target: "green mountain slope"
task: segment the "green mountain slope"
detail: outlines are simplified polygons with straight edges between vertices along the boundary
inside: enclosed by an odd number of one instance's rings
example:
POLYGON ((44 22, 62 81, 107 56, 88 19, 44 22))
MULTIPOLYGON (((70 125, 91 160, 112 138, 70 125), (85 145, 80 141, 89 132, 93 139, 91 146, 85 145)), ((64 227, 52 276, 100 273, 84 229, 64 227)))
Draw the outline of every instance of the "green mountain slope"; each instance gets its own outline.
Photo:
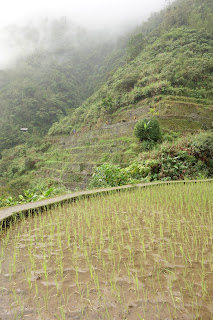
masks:
POLYGON ((213 3, 209 0, 177 0, 159 13, 152 15, 148 21, 136 29, 132 36, 116 45, 93 43, 94 46, 84 45, 76 50, 66 48, 66 41, 58 43, 52 51, 34 54, 24 59, 16 69, 1 72, 0 111, 1 117, 0 148, 8 148, 16 144, 21 144, 10 150, 4 150, 0 162, 0 185, 9 192, 17 193, 17 183, 20 191, 38 179, 52 179, 50 183, 59 183, 74 189, 87 186, 95 167, 110 161, 113 165, 119 163, 122 167, 129 166, 134 172, 134 160, 138 160, 142 166, 151 166, 152 175, 151 179, 170 179, 208 177, 212 175, 212 140, 212 133, 197 133, 201 130, 212 129, 213 116, 213 3), (133 133, 136 122, 152 113, 157 114, 163 133, 162 144, 152 145, 138 143, 133 133), (17 134, 21 126, 30 128, 29 135, 17 134), (43 139, 48 130, 45 140, 40 140, 40 133, 43 139), (77 135, 73 134, 73 130, 77 130, 77 135), (177 171, 172 175, 171 170, 177 171))
MULTIPOLYGON (((131 109, 136 107, 144 102, 146 106, 153 107, 153 99, 155 107, 159 110, 160 114, 165 113, 165 108, 160 101, 169 96, 178 97, 174 100, 180 100, 180 97, 191 98, 195 106, 195 110, 191 109, 190 113, 196 113, 196 105, 202 104, 206 118, 211 117, 212 104, 213 98, 213 90, 212 86, 213 80, 213 35, 204 30, 197 31, 188 26, 172 27, 169 31, 165 31, 158 37, 147 37, 144 41, 144 47, 135 59, 121 67, 114 73, 102 87, 79 108, 74 111, 69 117, 63 119, 58 123, 53 125, 49 132, 51 134, 56 134, 69 133, 73 128, 90 127, 116 118, 116 114, 123 108, 127 109, 131 109)), ((187 117, 188 113, 187 108, 183 112, 187 117)), ((178 102, 177 104, 177 111, 178 113, 178 102)))
MULTIPOLYGON (((31 54, 19 59, 10 69, 0 70, 0 152, 24 141, 23 136, 20 132, 20 127, 29 127, 29 134, 44 135, 55 121, 60 119, 77 107, 96 90, 112 70, 123 63, 122 57, 124 56, 125 50, 123 43, 109 39, 101 38, 82 30, 72 30, 70 26, 65 26, 63 20, 52 24, 49 31, 45 35, 48 39, 48 35, 51 40, 43 46, 35 41, 33 45, 35 49, 31 54)), ((19 30, 23 42, 25 39, 27 30, 19 30)), ((38 30, 34 30, 34 34, 38 30)))

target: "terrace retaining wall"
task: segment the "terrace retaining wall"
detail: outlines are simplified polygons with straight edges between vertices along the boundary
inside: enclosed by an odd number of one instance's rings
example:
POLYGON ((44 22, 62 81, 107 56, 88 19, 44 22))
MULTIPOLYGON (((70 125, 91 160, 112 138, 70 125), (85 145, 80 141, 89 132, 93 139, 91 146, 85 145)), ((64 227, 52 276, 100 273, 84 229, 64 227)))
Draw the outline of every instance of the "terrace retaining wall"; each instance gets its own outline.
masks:
POLYGON ((15 220, 22 214, 36 213, 37 212, 46 210, 52 207, 57 207, 58 205, 74 201, 78 198, 85 198, 100 194, 115 192, 119 192, 123 190, 132 190, 138 188, 142 188, 167 184, 167 185, 177 183, 182 184, 207 182, 212 183, 213 179, 204 179, 202 180, 192 180, 170 181, 160 181, 140 184, 128 185, 117 187, 105 188, 86 191, 77 192, 69 194, 59 196, 52 198, 46 199, 41 201, 18 205, 0 209, 0 226, 6 227, 11 220, 15 220))

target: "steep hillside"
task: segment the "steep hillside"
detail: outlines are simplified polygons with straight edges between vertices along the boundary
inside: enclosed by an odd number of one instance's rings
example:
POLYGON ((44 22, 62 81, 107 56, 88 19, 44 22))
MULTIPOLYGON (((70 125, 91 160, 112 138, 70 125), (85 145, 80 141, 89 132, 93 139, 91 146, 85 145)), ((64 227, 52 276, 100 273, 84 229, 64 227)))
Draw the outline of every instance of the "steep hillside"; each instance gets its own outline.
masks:
POLYGON ((212 117, 213 91, 212 85, 213 79, 213 35, 203 31, 198 31, 185 26, 176 28, 172 28, 158 37, 152 37, 144 39, 144 47, 141 52, 135 59, 121 67, 114 73, 102 87, 79 108, 78 108, 68 117, 61 120, 58 124, 54 124, 48 133, 53 134, 58 134, 69 133, 72 129, 85 127, 90 128, 106 121, 115 121, 117 113, 122 113, 122 110, 137 108, 142 105, 156 107, 160 116, 166 115, 170 116, 180 114, 187 117, 193 114, 198 117, 197 109, 202 108, 203 118, 207 118, 212 117), (172 102, 168 104, 163 100, 170 100, 172 95, 172 102), (191 98, 191 103, 189 108, 188 106, 189 102, 188 98, 191 98), (177 104, 174 109, 174 102, 177 104))
POLYGON ((54 122, 62 118, 72 110, 81 105, 83 101, 91 95, 107 77, 109 72, 123 63, 122 57, 124 56, 125 50, 123 43, 110 38, 106 35, 95 35, 77 27, 69 24, 63 19, 55 21, 42 31, 43 39, 38 35, 39 29, 28 26, 24 29, 19 30, 13 33, 18 37, 17 42, 21 42, 20 47, 24 42, 24 47, 33 46, 32 52, 20 58, 8 69, 0 70, 0 153, 4 149, 9 148, 26 140, 20 132, 20 127, 28 127, 30 135, 44 135, 54 122))
MULTIPOLYGON (((2 123, 1 140, 1 148, 6 148, 18 144, 15 148, 3 151, 0 163, 0 182, 3 191, 15 193, 30 187, 38 180, 50 184, 62 184, 72 189, 87 187, 95 168, 106 162, 126 167, 125 172, 132 183, 136 178, 129 177, 129 171, 143 172, 139 179, 175 179, 207 177, 211 176, 213 168, 212 157, 212 142, 213 104, 213 6, 211 0, 176 0, 164 10, 151 16, 149 20, 135 31, 127 41, 127 38, 116 45, 102 45, 84 46, 76 51, 66 49, 65 44, 60 44, 66 53, 60 61, 60 51, 55 50, 53 56, 47 58, 47 52, 38 53, 24 59, 15 70, 2 72, 2 83, 0 108, 2 123), (139 143, 134 135, 134 127, 138 120, 153 114, 158 118, 162 131, 162 136, 158 144, 139 143), (17 135, 20 126, 32 128, 33 133, 17 135), (199 134, 202 130, 208 132, 199 134), (43 137, 48 130, 48 136, 43 137)), ((110 171, 112 177, 116 171, 110 171)))

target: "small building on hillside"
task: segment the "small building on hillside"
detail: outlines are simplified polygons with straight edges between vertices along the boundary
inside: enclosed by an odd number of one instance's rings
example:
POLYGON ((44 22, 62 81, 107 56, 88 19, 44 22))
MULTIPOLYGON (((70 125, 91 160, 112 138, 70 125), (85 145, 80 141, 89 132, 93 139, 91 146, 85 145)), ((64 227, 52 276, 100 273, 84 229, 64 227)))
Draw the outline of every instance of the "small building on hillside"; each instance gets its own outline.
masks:
POLYGON ((28 130, 28 128, 21 128, 20 130, 23 132, 27 132, 28 130))

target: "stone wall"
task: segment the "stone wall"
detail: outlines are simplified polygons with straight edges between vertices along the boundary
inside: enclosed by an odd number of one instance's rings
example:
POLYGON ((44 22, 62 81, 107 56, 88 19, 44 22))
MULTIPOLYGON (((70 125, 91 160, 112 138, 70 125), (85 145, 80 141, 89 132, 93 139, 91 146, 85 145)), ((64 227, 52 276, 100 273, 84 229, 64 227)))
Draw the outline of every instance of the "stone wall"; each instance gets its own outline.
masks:
POLYGON ((62 145, 67 145, 75 147, 76 146, 80 146, 83 144, 91 142, 100 140, 101 139, 105 139, 116 138, 124 136, 133 136, 134 125, 135 126, 137 122, 137 120, 133 120, 135 121, 116 123, 118 124, 106 125, 105 125, 98 129, 91 130, 87 132, 76 132, 76 133, 66 137, 62 137, 60 141, 61 146, 62 145))

